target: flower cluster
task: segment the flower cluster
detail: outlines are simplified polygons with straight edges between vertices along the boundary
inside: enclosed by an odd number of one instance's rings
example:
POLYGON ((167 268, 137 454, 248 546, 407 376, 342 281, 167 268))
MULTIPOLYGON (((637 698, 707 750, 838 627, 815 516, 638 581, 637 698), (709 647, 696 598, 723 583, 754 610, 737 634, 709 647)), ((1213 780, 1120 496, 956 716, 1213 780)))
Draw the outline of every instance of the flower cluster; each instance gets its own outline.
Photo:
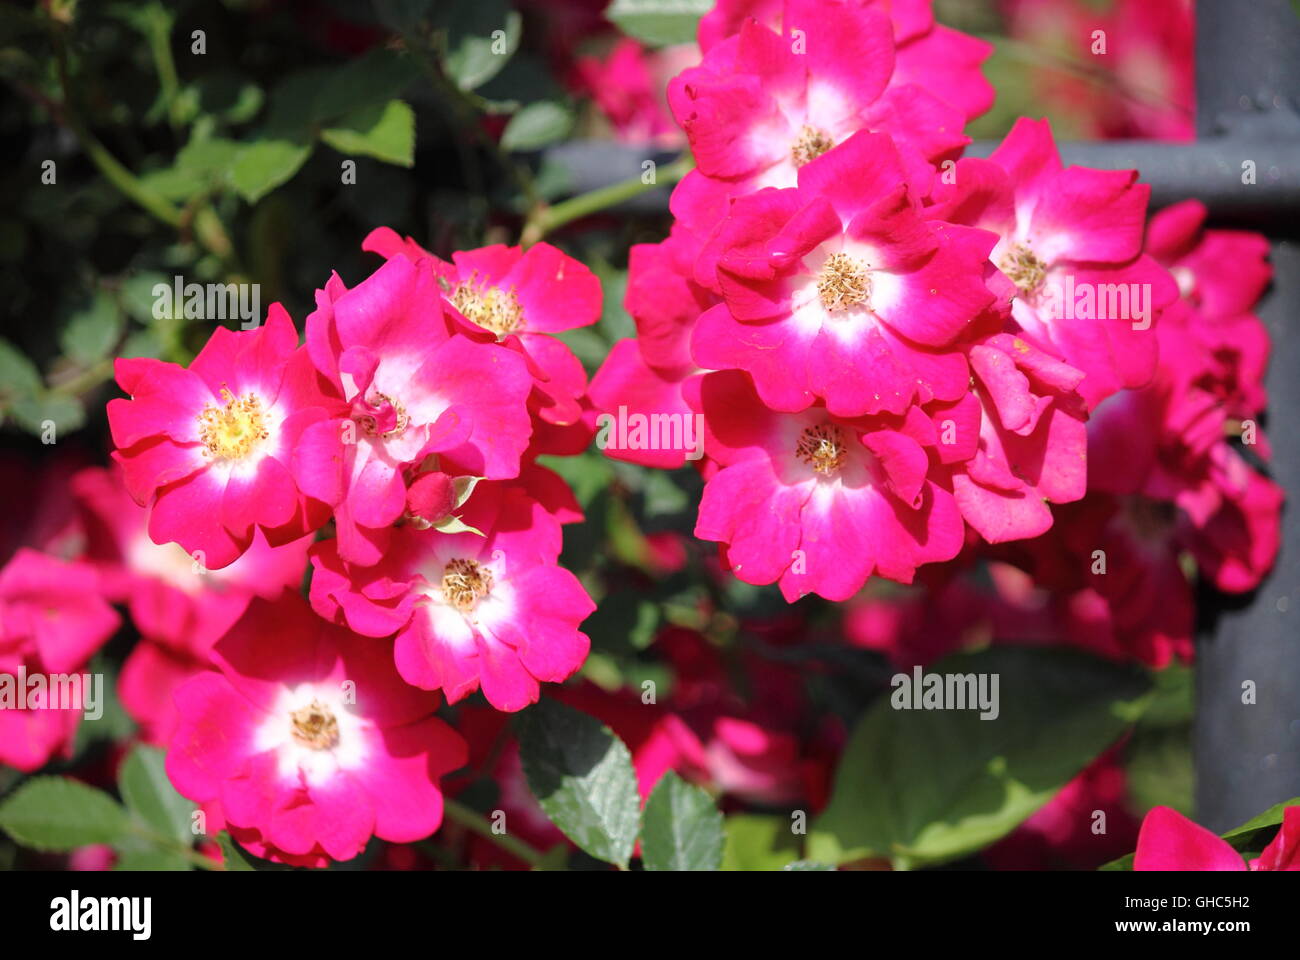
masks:
MULTIPOLYGON (((640 336, 615 348, 591 385, 593 401, 603 410, 703 419, 705 489, 695 533, 720 544, 727 566, 746 583, 778 583, 789 601, 811 592, 833 600, 848 599, 874 575, 910 583, 921 565, 954 558, 972 535, 992 545, 1038 537, 1053 527, 1052 505, 1079 502, 1087 491, 1087 417, 1109 396, 1148 385, 1157 371, 1159 318, 1179 297, 1171 273, 1142 248, 1148 192, 1132 172, 1062 167, 1047 122, 1020 121, 989 159, 961 158, 964 122, 988 106, 978 72, 983 46, 923 19, 894 23, 875 4, 787 4, 735 21, 728 36, 725 4, 702 24, 703 61, 670 84, 670 101, 698 162, 671 197, 676 223, 667 242, 633 248, 627 302, 640 336)), ((667 468, 684 462, 680 450, 608 450, 611 455, 667 468)))
MULTIPOLYGON (((56 671, 80 665, 118 624, 109 602, 126 604, 142 637, 121 671, 120 696, 146 739, 166 745, 172 782, 255 853, 298 864, 354 857, 372 835, 405 843, 430 834, 442 818, 438 778, 464 764, 466 743, 432 711, 478 690, 498 710, 516 711, 538 699, 540 684, 563 681, 579 668, 589 649, 580 625, 595 606, 574 575, 560 566, 561 526, 582 516, 564 481, 535 461, 591 437, 584 420, 585 372, 554 332, 595 322, 601 310, 600 284, 587 268, 549 245, 464 251, 446 263, 389 231, 377 230, 364 244, 387 261, 351 289, 335 274, 318 293, 302 342, 285 309, 274 304, 262 326, 238 332, 219 327, 189 367, 150 359, 117 360, 117 382, 129 396, 108 403, 115 467, 84 469, 69 484, 78 506, 78 562, 70 567, 36 552, 19 554, 1 578, 8 658, 56 671), (54 584, 76 581, 77 604, 46 599, 54 584), (295 593, 311 569, 310 605, 295 593)), ((66 731, 18 739, 40 751, 12 761, 30 770, 69 740, 66 731)))

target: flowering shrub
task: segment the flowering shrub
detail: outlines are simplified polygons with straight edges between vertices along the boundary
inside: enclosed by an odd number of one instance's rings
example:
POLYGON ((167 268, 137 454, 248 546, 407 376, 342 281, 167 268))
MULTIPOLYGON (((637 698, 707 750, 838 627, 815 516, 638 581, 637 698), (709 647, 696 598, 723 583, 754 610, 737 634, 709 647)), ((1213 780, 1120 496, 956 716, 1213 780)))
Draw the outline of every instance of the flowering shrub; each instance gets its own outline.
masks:
MULTIPOLYGON (((4 454, 0 485, 29 491, 28 515, 12 517, 0 554, 0 822, 23 859, 70 853, 70 868, 554 867, 602 862, 626 869, 823 869, 981 862, 994 868, 1130 866, 1143 869, 1248 869, 1295 869, 1300 806, 1282 804, 1222 839, 1184 817, 1197 590, 1243 595, 1267 577, 1279 547, 1283 491, 1269 476, 1263 417, 1270 337, 1253 311, 1272 278, 1263 236, 1215 227, 1196 199, 1153 210, 1141 172, 1066 165, 1050 121, 1019 116, 978 156, 970 127, 996 102, 983 68, 996 45, 936 20, 929 0, 720 0, 705 16, 617 0, 598 18, 583 4, 458 3, 382 5, 375 20, 342 21, 331 4, 278 9, 294 68, 263 66, 243 84, 207 70, 204 24, 153 6, 95 14, 47 3, 33 17, 51 36, 63 88, 19 81, 37 111, 53 102, 92 167, 62 156, 40 191, 117 189, 129 206, 130 256, 83 250, 91 299, 73 306, 48 371, 0 341, 0 411, 42 439, 4 454), (175 157, 124 166, 79 117, 94 57, 78 45, 93 27, 151 38, 162 92, 149 121, 150 139, 179 137, 175 157), (600 155, 632 166, 583 191, 584 157, 600 155)), ((1119 2, 1104 21, 1126 44, 1119 81, 1191 29, 1182 5, 1158 22, 1119 2)), ((1091 105, 1092 132, 1187 137, 1179 118, 1091 105)), ((1073 3, 1008 3, 1005 20, 1024 44, 1034 42, 1048 7, 1092 27, 1073 3)), ((1158 81, 1183 100, 1186 56, 1159 58, 1158 81)))

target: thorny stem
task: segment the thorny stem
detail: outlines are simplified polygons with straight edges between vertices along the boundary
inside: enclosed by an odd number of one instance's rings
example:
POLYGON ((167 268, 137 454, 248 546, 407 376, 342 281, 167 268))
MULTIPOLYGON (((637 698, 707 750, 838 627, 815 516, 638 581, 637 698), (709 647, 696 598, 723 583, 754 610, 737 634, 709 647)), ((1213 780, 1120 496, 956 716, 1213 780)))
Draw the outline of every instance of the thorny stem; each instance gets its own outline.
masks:
MULTIPOLYGON (((186 228, 188 220, 186 212, 152 190, 115 158, 81 121, 74 106, 68 69, 66 46, 58 25, 51 24, 51 39, 55 49, 57 68, 63 99, 60 110, 53 113, 53 119, 67 127, 75 136, 83 151, 100 172, 118 191, 160 221, 176 229, 186 228)), ((205 248, 227 263, 233 256, 233 246, 223 224, 208 204, 198 208, 194 216, 194 235, 205 248)))
MULTIPOLYGON (((431 46, 440 39, 436 36, 427 41, 413 34, 405 34, 402 39, 403 46, 416 57, 417 61, 453 117, 454 122, 476 141, 481 148, 492 155, 497 164, 514 182, 531 207, 538 202, 534 183, 528 170, 514 159, 482 128, 478 113, 480 101, 471 93, 461 89, 446 73, 430 52, 431 46)), ((477 181, 482 181, 472 157, 466 156, 464 144, 456 139, 457 149, 462 152, 462 165, 466 167, 466 175, 477 181)), ((483 192, 482 183, 473 183, 479 193, 483 192)))
POLYGON ((208 856, 183 843, 178 842, 152 829, 138 824, 132 824, 132 832, 141 837, 167 847, 170 851, 178 854, 200 869, 220 872, 228 869, 225 863, 208 856))
POLYGON ((170 45, 170 39, 173 17, 161 4, 154 7, 148 19, 146 30, 147 37, 157 73, 169 122, 174 130, 181 125, 177 114, 177 98, 179 91, 179 79, 170 45))
POLYGON ((545 867, 545 859, 543 854, 531 846, 507 834, 494 833, 491 826, 479 812, 457 801, 444 796, 444 813, 445 817, 499 846, 504 851, 537 869, 545 867))
POLYGON ((552 206, 536 205, 527 219, 521 237, 521 244, 526 247, 542 239, 551 232, 573 221, 624 202, 643 193, 676 183, 694 168, 694 161, 689 153, 685 153, 676 160, 658 169, 653 179, 648 182, 640 175, 579 195, 552 206))
POLYGON ((1053 69, 1104 86, 1110 86, 1126 99, 1149 106, 1172 108, 1185 112, 1185 110, 1166 97, 1151 90, 1121 81, 1108 72, 1083 62, 1071 56, 1046 51, 1026 42, 1002 35, 989 34, 982 36, 1008 55, 1031 65, 1053 69))

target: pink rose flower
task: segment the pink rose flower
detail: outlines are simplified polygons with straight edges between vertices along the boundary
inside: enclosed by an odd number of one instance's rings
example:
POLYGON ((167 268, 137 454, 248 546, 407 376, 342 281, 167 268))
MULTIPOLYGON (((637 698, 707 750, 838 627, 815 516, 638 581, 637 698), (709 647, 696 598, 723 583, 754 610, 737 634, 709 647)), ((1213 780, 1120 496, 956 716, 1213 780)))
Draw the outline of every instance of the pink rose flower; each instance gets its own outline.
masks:
POLYGON ((322 526, 328 518, 328 507, 301 490, 290 470, 294 449, 305 429, 326 419, 338 401, 324 393, 287 313, 277 304, 271 306, 266 323, 254 330, 235 332, 219 326, 189 368, 148 358, 116 360, 117 381, 132 397, 110 401, 107 415, 116 449, 112 458, 123 467, 126 488, 139 505, 150 507, 149 534, 156 543, 177 542, 197 561, 210 570, 224 568, 249 549, 259 528, 269 544, 276 547, 300 538, 322 526))
POLYGON ((180 721, 167 753, 167 773, 178 792, 201 804, 219 799, 224 818, 231 826, 253 831, 271 847, 293 856, 347 860, 359 854, 371 836, 403 844, 428 836, 441 824, 442 799, 438 778, 465 763, 465 741, 433 714, 438 696, 409 686, 395 673, 386 643, 356 635, 320 620, 296 594, 287 592, 275 601, 254 600, 244 617, 215 645, 212 658, 218 669, 191 677, 175 694, 180 721))

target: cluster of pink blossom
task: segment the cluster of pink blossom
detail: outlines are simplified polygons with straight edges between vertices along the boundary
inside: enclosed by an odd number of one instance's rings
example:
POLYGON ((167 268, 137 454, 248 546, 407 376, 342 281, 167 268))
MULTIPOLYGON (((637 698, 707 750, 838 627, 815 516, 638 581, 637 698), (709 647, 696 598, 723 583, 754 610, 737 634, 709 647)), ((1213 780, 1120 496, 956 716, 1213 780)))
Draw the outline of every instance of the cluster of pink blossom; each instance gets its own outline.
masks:
MULTIPOLYGON (((843 624, 848 642, 884 652, 899 666, 929 663, 958 648, 996 642, 1078 645, 1103 656, 1161 667, 1192 655, 1193 593, 1185 556, 1218 589, 1239 593, 1257 586, 1277 552, 1282 491, 1257 468, 1269 455, 1259 424, 1269 336, 1251 310, 1268 283, 1267 244, 1258 234, 1204 228, 1205 208, 1192 200, 1147 217, 1148 190, 1135 173, 1062 167, 1047 123, 1021 120, 989 159, 962 157, 964 121, 986 108, 978 43, 925 23, 899 22, 927 5, 745 4, 752 21, 721 6, 701 24, 702 65, 673 81, 669 99, 699 165, 672 194, 673 230, 666 242, 633 247, 626 303, 638 336, 616 345, 591 385, 596 406, 662 418, 702 416, 705 458, 695 462, 706 482, 695 533, 719 543, 722 563, 746 583, 778 583, 790 602, 809 592, 851 603, 843 624), (893 72, 887 42, 875 49, 876 77, 858 68, 885 12, 895 16, 893 72), (921 576, 925 593, 861 591, 873 575, 908 583, 921 576), (890 112, 881 101, 905 95, 904 76, 919 84, 906 111, 890 112)), ((1138 828, 1123 808, 1124 776, 1112 751, 987 856, 993 864, 1094 865, 1104 858, 1071 811, 1104 807, 1117 816, 1110 856, 1130 850, 1138 828)), ((607 455, 662 469, 689 463, 680 449, 609 447, 607 455)), ((1131 43, 1153 32, 1124 30, 1131 43)), ((1181 122, 1163 135, 1186 137, 1181 122)))
MULTIPOLYGON (((1033 612, 1017 568, 1033 574, 1027 589, 1051 593, 1053 636, 1158 666, 1190 653, 1191 594, 1178 557, 1189 550, 1216 586, 1238 592, 1255 586, 1276 553, 1281 492, 1240 454, 1242 448, 1268 452, 1258 428, 1268 337, 1250 310, 1269 278, 1263 237, 1203 228, 1204 210, 1191 201, 1147 220, 1149 191, 1134 172, 1063 167, 1047 122, 1022 119, 989 158, 963 157, 965 122, 990 104, 978 65, 988 51, 980 42, 933 24, 926 5, 790 0, 733 10, 724 3, 701 23, 702 62, 670 83, 669 100, 699 166, 672 193, 673 229, 667 241, 633 247, 626 301, 639 335, 615 345, 591 386, 599 410, 641 413, 649 424, 699 416, 704 436, 697 537, 718 542, 725 565, 746 583, 778 583, 790 602, 808 593, 845 601, 876 576, 910 584, 924 564, 977 557, 1007 566, 996 604, 1033 612)), ((608 446, 612 457, 668 469, 688 462, 685 451, 652 442, 608 446)), ((897 634, 880 642, 906 646, 919 638, 897 634)), ((930 654, 961 643, 957 630, 930 654)))
MULTIPOLYGON (((545 243, 522 250, 497 246, 459 253, 448 264, 380 229, 365 244, 387 258, 379 270, 349 290, 336 274, 318 293, 302 342, 280 304, 253 331, 218 328, 189 367, 150 359, 118 359, 117 382, 129 396, 108 403, 114 466, 84 468, 67 482, 78 511, 41 544, 50 552, 21 549, 0 575, 1 667, 55 673, 79 670, 120 624, 110 603, 125 604, 141 636, 121 671, 120 697, 146 739, 168 746, 167 768, 174 785, 250 850, 275 859, 314 865, 355 856, 372 835, 402 843, 427 836, 441 821, 440 777, 465 763, 466 742, 432 712, 479 689, 495 709, 514 712, 538 699, 540 684, 564 681, 586 658, 589 640, 578 628, 595 606, 575 576, 558 564, 562 525, 582 518, 567 484, 535 460, 591 438, 583 416, 586 372, 553 332, 596 322, 601 310, 601 284, 586 267, 545 243), (310 605, 297 591, 311 568, 310 605)), ((0 737, 4 762, 32 771, 69 747, 79 712, 29 704, 0 718, 25 729, 0 737)))

